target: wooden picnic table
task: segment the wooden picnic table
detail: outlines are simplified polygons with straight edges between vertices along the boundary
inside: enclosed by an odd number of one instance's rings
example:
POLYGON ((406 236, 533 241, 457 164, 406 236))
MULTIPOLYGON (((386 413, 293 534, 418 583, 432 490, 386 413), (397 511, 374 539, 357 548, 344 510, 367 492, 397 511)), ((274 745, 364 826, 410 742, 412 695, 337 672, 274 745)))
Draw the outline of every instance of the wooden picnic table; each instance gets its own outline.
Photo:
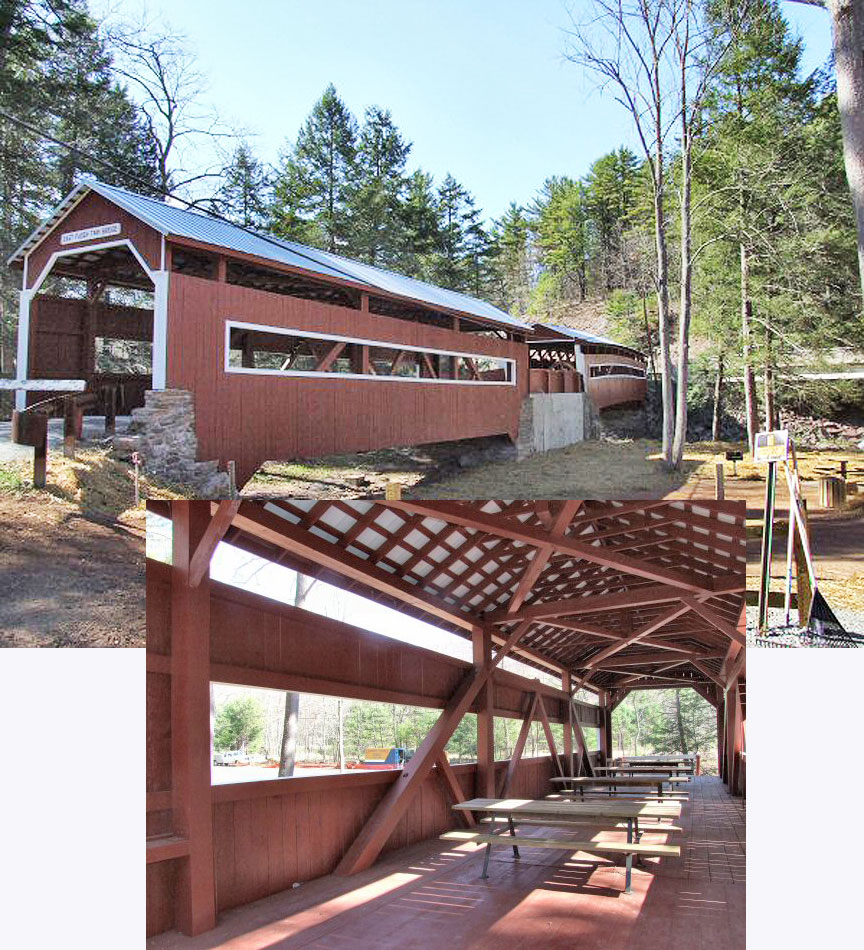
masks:
POLYGON ((549 781, 566 783, 570 790, 578 788, 583 799, 585 787, 600 786, 608 786, 610 797, 613 790, 620 788, 647 787, 656 786, 658 797, 662 799, 664 794, 663 787, 667 783, 673 790, 675 785, 683 783, 689 783, 689 777, 673 776, 657 774, 634 776, 573 776, 553 777, 549 781))
MULTIPOLYGON (((588 818, 600 826, 615 827, 622 820, 627 821, 627 845, 635 845, 638 849, 641 835, 639 828, 639 819, 675 819, 681 816, 681 806, 679 802, 659 803, 648 803, 625 801, 572 802, 541 800, 476 798, 452 805, 454 810, 469 811, 506 819, 511 837, 516 838, 515 824, 522 819, 547 819, 556 824, 588 818)), ((488 839, 483 870, 483 878, 488 877, 488 865, 493 841, 488 839)), ((632 853, 627 858, 627 891, 630 886, 630 864, 632 853)), ((518 843, 512 843, 514 856, 519 858, 518 843)), ((572 842, 557 842, 562 849, 568 847, 572 842)), ((496 839, 500 844, 500 837, 492 835, 482 837, 496 839)), ((622 844, 620 850, 627 851, 622 844)))
POLYGON ((691 770, 690 766, 685 764, 677 764, 664 766, 657 764, 645 765, 629 765, 595 766, 593 768, 594 772, 605 772, 630 774, 634 775, 644 773, 664 773, 668 774, 689 773, 691 770))
POLYGON ((665 756, 623 756, 614 760, 613 765, 619 766, 638 765, 660 765, 669 767, 679 765, 686 765, 691 773, 695 771, 696 765, 696 757, 692 756, 670 755, 665 756))

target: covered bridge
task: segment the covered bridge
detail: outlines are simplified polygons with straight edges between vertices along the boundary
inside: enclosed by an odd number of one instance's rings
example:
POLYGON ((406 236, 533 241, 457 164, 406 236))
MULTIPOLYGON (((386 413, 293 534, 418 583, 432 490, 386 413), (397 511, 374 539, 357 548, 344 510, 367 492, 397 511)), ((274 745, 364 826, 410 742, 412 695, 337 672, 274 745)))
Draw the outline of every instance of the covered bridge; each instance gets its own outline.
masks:
MULTIPOLYGON (((743 885, 733 889, 732 864, 743 874, 743 821, 732 797, 743 790, 745 533, 743 505, 721 502, 400 502, 281 500, 277 502, 151 502, 153 510, 172 519, 172 565, 147 560, 147 932, 204 935, 199 942, 168 934, 153 939, 153 947, 273 947, 297 933, 370 947, 393 946, 373 924, 408 927, 415 940, 456 947, 476 927, 523 942, 548 936, 531 930, 530 901, 549 898, 544 911, 584 925, 581 933, 607 931, 607 946, 620 947, 638 915, 647 945, 661 945, 670 927, 695 927, 689 946, 704 946, 734 948, 743 930, 743 885), (485 825, 451 806, 475 798, 545 802, 555 776, 599 777, 610 765, 612 712, 633 689, 692 688, 717 709, 720 779, 695 778, 689 800, 677 805, 684 857, 637 869, 633 895, 590 882, 552 850, 514 873, 512 865, 493 861, 497 886, 486 886, 474 851, 435 840, 452 829, 481 830, 485 825), (211 681, 438 708, 442 714, 403 769, 211 785, 211 681), (473 644, 473 662, 464 662, 381 635, 210 580, 209 559, 222 540, 462 636, 473 644), (443 748, 467 711, 477 715, 477 763, 450 766, 443 748), (493 717, 525 720, 511 760, 495 762, 493 753, 493 717), (550 742, 550 755, 519 762, 530 719, 539 719, 550 742), (668 917, 692 899, 696 880, 712 911, 704 921, 668 917), (538 670, 538 679, 499 668, 506 655, 538 670), (584 736, 586 729, 598 729, 599 749, 592 752, 584 736), (563 747, 556 748, 550 729, 563 724, 563 747), (700 858, 709 840, 723 860, 700 858), (596 704, 575 701, 580 688, 596 696, 596 704), (528 906, 527 916, 507 918, 516 906, 528 906), (244 907, 271 894, 274 902, 244 907)), ((610 795, 603 814, 653 807, 650 800, 624 801, 610 795)))
POLYGON ((527 338, 533 327, 483 301, 326 252, 245 229, 218 218, 90 179, 83 180, 9 259, 23 273, 18 342, 19 410, 38 398, 38 381, 78 380, 100 399, 119 396, 120 414, 148 404, 139 421, 143 429, 151 425, 194 461, 236 462, 238 482, 244 483, 262 462, 495 435, 517 439, 522 406, 532 389, 527 338), (176 431, 178 418, 183 426, 194 418, 192 442, 176 431))

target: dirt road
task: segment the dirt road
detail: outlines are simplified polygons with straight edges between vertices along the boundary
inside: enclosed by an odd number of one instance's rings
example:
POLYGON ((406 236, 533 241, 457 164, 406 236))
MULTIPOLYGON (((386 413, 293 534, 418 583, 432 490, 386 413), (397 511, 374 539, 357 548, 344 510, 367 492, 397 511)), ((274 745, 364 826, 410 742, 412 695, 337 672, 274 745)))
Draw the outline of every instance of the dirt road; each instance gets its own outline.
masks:
POLYGON ((108 526, 82 516, 74 507, 45 493, 0 496, 0 647, 74 647, 143 646, 145 641, 144 597, 144 536, 118 525, 108 526))

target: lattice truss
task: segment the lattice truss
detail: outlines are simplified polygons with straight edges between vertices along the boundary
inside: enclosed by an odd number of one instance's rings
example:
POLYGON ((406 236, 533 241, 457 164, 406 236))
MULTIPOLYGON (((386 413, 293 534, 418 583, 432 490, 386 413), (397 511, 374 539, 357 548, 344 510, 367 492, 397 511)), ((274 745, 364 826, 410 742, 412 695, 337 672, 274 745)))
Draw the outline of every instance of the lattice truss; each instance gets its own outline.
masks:
POLYGON ((440 502, 282 499, 262 505, 244 502, 225 540, 468 637, 476 626, 488 625, 499 645, 522 626, 514 655, 539 669, 572 672, 574 687, 611 691, 638 686, 724 686, 724 659, 745 641, 740 625, 745 589, 746 544, 743 506, 734 503, 675 501, 513 501, 440 502))

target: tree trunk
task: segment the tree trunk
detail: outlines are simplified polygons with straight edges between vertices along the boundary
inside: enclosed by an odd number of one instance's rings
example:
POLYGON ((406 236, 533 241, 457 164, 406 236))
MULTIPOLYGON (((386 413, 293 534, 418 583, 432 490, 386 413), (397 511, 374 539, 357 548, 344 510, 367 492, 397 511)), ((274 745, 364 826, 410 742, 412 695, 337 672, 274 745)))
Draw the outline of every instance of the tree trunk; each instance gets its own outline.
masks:
MULTIPOLYGON (((291 692, 285 692, 285 706, 283 720, 283 730, 278 773, 278 777, 289 777, 293 775, 296 756, 296 747, 299 707, 299 694, 291 692)), ((294 602, 294 607, 301 607, 316 581, 297 572, 294 602)))
POLYGON ((685 733, 681 708, 680 697, 680 690, 675 690, 675 705, 677 729, 679 734, 680 748, 681 753, 686 754, 688 753, 687 743, 685 733))
POLYGON ((864 295, 864 7, 859 0, 826 0, 832 19, 838 106, 840 112, 843 137, 845 167, 857 223, 859 272, 861 287, 864 295))
POLYGON ((722 420, 722 403, 724 376, 724 355, 722 352, 718 355, 717 364, 717 371, 715 379, 712 426, 712 440, 716 442, 720 441, 722 420))
POLYGON ((340 698, 337 702, 338 710, 338 759, 340 772, 345 770, 344 732, 344 701, 340 698))
POLYGON ((689 334, 692 300, 692 269, 691 186, 691 154, 687 128, 683 130, 684 142, 681 159, 682 169, 681 207, 680 212, 681 238, 681 259, 680 304, 677 360, 678 364, 674 439, 672 453, 672 468, 680 468, 686 441, 687 421, 687 394, 689 370, 689 334))
POLYGON ((655 192, 654 199, 655 221, 655 237, 657 261, 657 292, 663 417, 662 422, 662 454, 664 462, 669 466, 672 461, 672 448, 674 429, 672 367, 670 348, 669 293, 668 282, 668 254, 663 189, 664 185, 662 163, 662 152, 658 144, 657 170, 655 174, 655 192))
POLYGON ((764 367, 764 397, 765 425, 767 432, 777 429, 776 411, 774 393, 774 378, 772 352, 771 348, 770 331, 766 330, 765 358, 764 367))
POLYGON ((649 361, 649 368, 652 378, 656 376, 656 366, 654 352, 654 348, 648 315, 647 300, 647 293, 641 292, 642 305, 643 309, 643 317, 649 361))
POLYGON ((755 435, 759 428, 755 376, 752 361, 750 320, 752 312, 752 302, 749 295, 749 260, 747 247, 742 243, 740 249, 741 316, 742 322, 742 351, 744 367, 744 383, 748 439, 751 455, 754 449, 755 435))
POLYGON ((291 692, 286 693, 282 740, 278 773, 279 777, 292 777, 295 768, 297 727, 299 708, 299 694, 291 692))

